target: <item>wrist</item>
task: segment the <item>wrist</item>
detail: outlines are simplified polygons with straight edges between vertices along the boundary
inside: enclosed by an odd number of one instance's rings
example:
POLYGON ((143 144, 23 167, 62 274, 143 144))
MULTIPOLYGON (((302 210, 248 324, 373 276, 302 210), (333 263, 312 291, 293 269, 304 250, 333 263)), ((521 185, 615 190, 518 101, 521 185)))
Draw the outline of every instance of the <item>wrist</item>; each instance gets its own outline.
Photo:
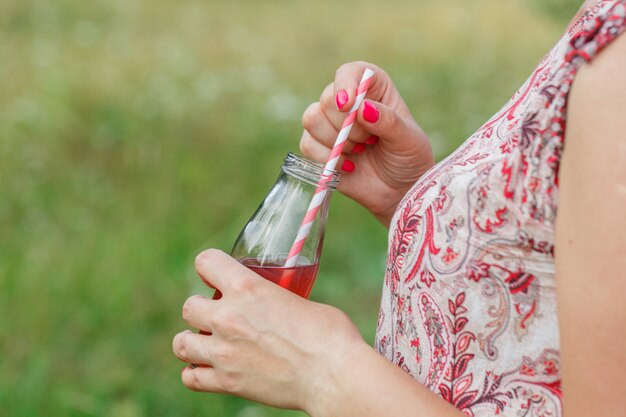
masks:
POLYGON ((417 176, 414 180, 406 181, 401 185, 397 185, 393 188, 389 187, 388 191, 378 201, 388 203, 383 207, 373 207, 370 211, 375 218, 387 228, 389 228, 391 221, 397 210, 399 204, 405 196, 421 177, 435 165, 434 156, 433 158, 431 153, 431 158, 427 160, 417 176))
POLYGON ((369 363, 377 359, 378 354, 362 339, 354 342, 343 355, 333 355, 333 360, 325 362, 324 367, 319 368, 318 376, 315 382, 310 388, 309 394, 306 398, 303 410, 312 417, 337 417, 342 415, 342 404, 346 404, 351 395, 354 388, 360 382, 354 380, 354 366, 360 366, 367 367, 369 363))
POLYGON ((370 213, 384 226, 388 229, 399 204, 414 183, 410 183, 401 189, 389 190, 380 200, 388 203, 383 207, 377 207, 370 209, 370 213))
POLYGON ((400 198, 389 210, 383 213, 378 214, 376 213, 372 213, 377 220, 387 229, 389 229, 391 222, 392 219, 394 215, 398 205, 400 201, 400 198))

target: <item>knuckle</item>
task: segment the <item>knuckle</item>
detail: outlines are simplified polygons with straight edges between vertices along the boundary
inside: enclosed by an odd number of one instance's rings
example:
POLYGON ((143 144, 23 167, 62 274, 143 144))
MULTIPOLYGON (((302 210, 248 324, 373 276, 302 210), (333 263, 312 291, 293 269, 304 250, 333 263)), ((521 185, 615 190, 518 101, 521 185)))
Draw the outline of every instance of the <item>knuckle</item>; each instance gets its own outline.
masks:
POLYGON ((190 299, 187 299, 183 305, 182 310, 182 318, 186 321, 188 321, 191 314, 191 312, 190 299))
POLYGON ((215 388, 208 380, 203 380, 202 375, 201 368, 189 369, 191 368, 186 368, 182 374, 181 377, 183 385, 192 391, 199 392, 216 392, 215 388))
POLYGON ((336 75, 348 70, 349 70, 354 67, 364 67, 370 64, 366 62, 361 60, 354 60, 356 61, 352 61, 342 64, 336 71, 336 75))
POLYGON ((230 371, 225 371, 217 374, 217 381, 221 389, 226 392, 234 394, 241 392, 241 388, 240 379, 236 372, 230 371))
POLYGON ((365 142, 370 136, 371 134, 366 130, 359 125, 355 123, 349 136, 349 140, 354 143, 351 144, 353 145, 357 145, 356 144, 365 142))
POLYGON ((325 109, 335 109, 335 83, 333 82, 328 85, 322 92, 320 96, 320 100, 319 102, 320 108, 325 109))
POLYGON ((188 342, 186 337, 186 333, 180 333, 176 335, 173 341, 173 347, 174 351, 179 358, 186 358, 188 351, 188 342))
POLYGON ((304 156, 306 156, 310 158, 314 158, 315 156, 315 141, 317 140, 308 134, 304 134, 300 142, 300 150, 304 156))
POLYGON ((193 313, 194 306, 201 297, 197 295, 196 295, 189 297, 184 303, 182 309, 182 316, 184 320, 189 321, 193 313))
POLYGON ((250 295, 255 293, 257 288, 257 280, 254 279, 245 275, 241 275, 237 280, 233 282, 232 290, 243 295, 246 294, 250 295))
POLYGON ((191 376, 188 387, 193 390, 196 391, 204 391, 204 388, 203 383, 200 379, 199 374, 198 372, 192 371, 191 376))
POLYGON ((335 73, 337 75, 345 71, 356 64, 357 64, 357 61, 353 61, 342 64, 338 67, 335 73))
POLYGON ((388 125, 393 129, 395 129, 399 127, 402 122, 401 118, 399 116, 396 112, 393 111, 388 113, 388 125))
POLYGON ((198 254, 195 259, 195 263, 196 267, 197 267, 203 263, 208 262, 213 262, 220 258, 224 253, 220 250, 211 248, 206 250, 205 250, 198 254))
POLYGON ((243 339, 252 340, 254 339, 252 329, 248 322, 244 320, 237 320, 233 322, 230 330, 232 335, 238 338, 243 339))
POLYGON ((197 270, 199 268, 197 267, 201 264, 202 260, 203 262, 204 252, 200 252, 195 258, 194 263, 197 270))
POLYGON ((319 101, 314 103, 310 104, 304 112, 302 116, 301 122, 303 127, 307 130, 314 126, 320 112, 320 105, 319 101))
MULTIPOLYGON (((235 312, 221 312, 213 316, 211 325, 214 332, 223 335, 227 335, 227 338, 236 337, 234 338, 252 339, 252 332, 249 323, 239 314, 235 312)), ((223 359, 233 358, 235 354, 227 347, 223 346, 217 349, 223 354, 223 359)))
POLYGON ((212 354, 212 359, 214 364, 220 364, 231 363, 236 356, 236 355, 233 351, 227 344, 224 343, 214 347, 212 354))
POLYGON ((231 330, 238 324, 236 324, 239 318, 236 314, 225 310, 221 310, 212 315, 210 319, 211 323, 210 324, 214 332, 219 333, 230 334, 231 330))
POLYGON ((181 374, 181 380, 184 386, 191 390, 193 390, 192 384, 192 380, 191 371, 189 368, 184 368, 182 373, 181 374))
POLYGON ((300 150, 305 156, 309 156, 310 154, 310 139, 309 135, 305 133, 305 134, 302 135, 299 145, 300 150))

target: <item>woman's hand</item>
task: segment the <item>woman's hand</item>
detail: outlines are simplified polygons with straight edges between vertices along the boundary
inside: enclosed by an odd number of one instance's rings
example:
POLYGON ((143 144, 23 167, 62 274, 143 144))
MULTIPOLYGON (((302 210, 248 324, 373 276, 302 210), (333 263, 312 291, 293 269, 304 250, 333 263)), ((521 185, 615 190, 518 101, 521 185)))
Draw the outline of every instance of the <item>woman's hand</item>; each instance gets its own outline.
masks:
POLYGON ((353 104, 359 81, 367 66, 375 71, 374 79, 366 95, 366 99, 357 111, 357 118, 344 149, 345 156, 339 163, 345 173, 338 186, 339 190, 365 207, 387 227, 398 203, 407 191, 422 174, 434 165, 434 158, 428 138, 412 117, 409 110, 388 75, 380 68, 364 62, 353 62, 342 66, 336 71, 335 81, 323 91, 319 102, 311 104, 303 114, 302 122, 305 129, 299 146, 304 155, 321 163, 326 161, 346 114, 353 104))
POLYGON ((218 250, 206 250, 196 257, 196 270, 205 283, 220 290, 223 298, 215 300, 195 295, 186 301, 183 307, 183 317, 192 326, 211 335, 203 335, 187 331, 177 334, 173 341, 173 349, 176 356, 187 363, 201 365, 195 368, 187 365, 182 372, 182 382, 191 390, 232 394, 281 408, 306 409, 311 406, 313 396, 328 389, 332 384, 334 369, 338 369, 347 356, 366 345, 358 331, 346 315, 333 307, 308 301, 269 282, 240 264, 229 256, 218 250))

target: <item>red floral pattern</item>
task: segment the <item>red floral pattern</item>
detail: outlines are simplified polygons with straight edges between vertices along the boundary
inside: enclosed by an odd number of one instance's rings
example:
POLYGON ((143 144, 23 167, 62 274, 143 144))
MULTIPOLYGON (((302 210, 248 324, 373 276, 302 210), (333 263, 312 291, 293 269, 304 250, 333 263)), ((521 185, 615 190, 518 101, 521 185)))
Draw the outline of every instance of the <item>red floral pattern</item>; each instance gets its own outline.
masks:
POLYGON ((569 29, 552 51, 546 55, 528 80, 504 107, 451 155, 424 175, 407 194, 398 207, 390 229, 388 263, 379 318, 376 345, 380 352, 426 386, 469 416, 504 416, 557 417, 562 415, 560 379, 559 344, 554 273, 554 224, 559 196, 558 169, 563 146, 567 97, 577 70, 626 29, 626 0, 616 1, 597 0, 569 29))

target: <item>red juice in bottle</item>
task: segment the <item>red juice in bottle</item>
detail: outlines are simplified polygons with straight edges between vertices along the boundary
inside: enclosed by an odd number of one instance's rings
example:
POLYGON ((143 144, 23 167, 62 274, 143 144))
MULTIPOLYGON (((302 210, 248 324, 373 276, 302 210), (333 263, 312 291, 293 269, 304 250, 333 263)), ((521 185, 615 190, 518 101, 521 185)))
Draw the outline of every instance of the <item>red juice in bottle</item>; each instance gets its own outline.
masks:
MULTIPOLYGON (((241 264, 266 279, 304 298, 308 298, 311 292, 316 276, 319 264, 301 265, 293 267, 285 267, 281 265, 259 265, 258 260, 249 258, 240 261, 241 264)), ((222 294, 216 290, 212 299, 220 299, 222 294)))
POLYGON ((285 267, 281 265, 259 265, 258 261, 254 259, 245 259, 240 262, 248 268, 266 279, 304 298, 308 298, 312 289, 316 276, 319 264, 302 265, 298 265, 294 267, 285 267))

